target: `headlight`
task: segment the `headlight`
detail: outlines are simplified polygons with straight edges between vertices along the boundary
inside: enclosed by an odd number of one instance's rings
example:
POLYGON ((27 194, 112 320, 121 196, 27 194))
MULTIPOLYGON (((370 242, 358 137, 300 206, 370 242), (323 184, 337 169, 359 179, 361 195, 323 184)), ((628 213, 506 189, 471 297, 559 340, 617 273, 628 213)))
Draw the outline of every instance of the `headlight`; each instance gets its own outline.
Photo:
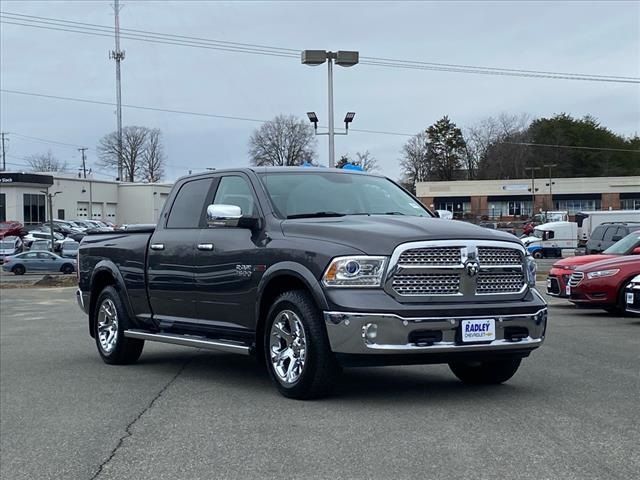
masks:
POLYGON ((587 273, 587 278, 590 279, 600 278, 604 277, 608 277, 616 275, 621 270, 617 269, 612 269, 608 270, 604 270, 591 272, 587 273))
POLYGON ((531 255, 527 254, 526 259, 526 276, 527 284, 531 287, 535 287, 537 270, 537 265, 534 259, 531 255))
POLYGON ((323 282, 325 286, 332 287, 380 287, 382 283, 382 279, 386 264, 387 257, 377 256, 348 256, 346 257, 338 257, 333 259, 323 275, 323 282))

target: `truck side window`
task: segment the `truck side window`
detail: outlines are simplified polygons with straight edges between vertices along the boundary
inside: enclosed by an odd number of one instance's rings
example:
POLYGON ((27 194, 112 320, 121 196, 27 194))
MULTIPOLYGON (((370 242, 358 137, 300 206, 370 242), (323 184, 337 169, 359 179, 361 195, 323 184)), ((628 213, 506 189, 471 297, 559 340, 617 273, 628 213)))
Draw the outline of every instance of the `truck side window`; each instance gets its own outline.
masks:
POLYGON ((234 205, 240 207, 243 216, 253 216, 255 209, 254 198, 251 187, 243 177, 237 176, 225 176, 220 181, 213 203, 217 204, 234 205))
POLYGON ((212 178, 206 178, 187 182, 183 185, 178 192, 171 208, 167 222, 167 228, 198 228, 202 226, 203 220, 203 213, 206 206, 207 195, 212 183, 212 178))

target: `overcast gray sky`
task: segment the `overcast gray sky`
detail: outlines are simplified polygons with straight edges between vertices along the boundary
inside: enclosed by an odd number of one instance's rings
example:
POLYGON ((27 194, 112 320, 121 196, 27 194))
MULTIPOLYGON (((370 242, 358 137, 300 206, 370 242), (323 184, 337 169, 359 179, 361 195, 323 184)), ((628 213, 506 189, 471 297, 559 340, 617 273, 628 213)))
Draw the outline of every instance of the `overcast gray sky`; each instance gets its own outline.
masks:
MULTIPOLYGON (((363 56, 537 70, 640 77, 640 2, 560 2, 295 2, 123 1, 121 27, 220 40, 300 49, 357 50, 363 56)), ((335 69, 335 117, 339 123, 347 110, 357 112, 353 128, 415 134, 446 114, 462 128, 501 112, 549 116, 563 111, 579 117, 590 113, 618 134, 631 135, 640 133, 640 84, 629 84, 511 77, 362 66, 335 69)), ((121 47, 126 53, 122 71, 123 103, 128 104, 268 120, 280 113, 300 115, 315 109, 322 124, 327 124, 326 67, 305 67, 296 59, 147 43, 123 39, 121 47)), ((108 56, 114 39, 1 24, 1 88, 111 102, 115 101, 115 66, 108 56)), ((90 147, 88 158, 93 165, 98 138, 115 129, 115 107, 1 93, 0 129, 10 132, 7 161, 11 169, 19 169, 20 157, 50 149, 76 169, 81 159, 75 148, 18 137, 23 135, 90 147)), ((167 180, 172 180, 190 170, 248 165, 247 140, 257 123, 137 110, 124 108, 123 125, 143 125, 162 129, 168 156, 167 180)), ((112 1, 1 1, 1 11, 113 26, 112 1)), ((399 177, 398 157, 406 137, 353 132, 336 140, 336 154, 368 150, 378 159, 384 174, 399 177)), ((327 162, 326 137, 318 137, 319 161, 327 162)))

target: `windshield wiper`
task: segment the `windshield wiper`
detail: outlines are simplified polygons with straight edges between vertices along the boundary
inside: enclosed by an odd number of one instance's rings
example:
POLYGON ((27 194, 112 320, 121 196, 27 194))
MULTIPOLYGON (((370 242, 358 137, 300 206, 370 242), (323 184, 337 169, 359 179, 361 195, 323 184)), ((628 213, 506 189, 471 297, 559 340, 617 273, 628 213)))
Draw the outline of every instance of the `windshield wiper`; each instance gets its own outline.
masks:
POLYGON ((340 217, 345 216, 345 214, 336 212, 328 211, 322 211, 318 212, 314 212, 297 214, 287 216, 287 219, 308 218, 336 217, 340 217))
POLYGON ((382 214, 385 215, 400 215, 404 216, 407 215, 403 213, 398 211, 389 211, 391 212, 386 212, 382 214))

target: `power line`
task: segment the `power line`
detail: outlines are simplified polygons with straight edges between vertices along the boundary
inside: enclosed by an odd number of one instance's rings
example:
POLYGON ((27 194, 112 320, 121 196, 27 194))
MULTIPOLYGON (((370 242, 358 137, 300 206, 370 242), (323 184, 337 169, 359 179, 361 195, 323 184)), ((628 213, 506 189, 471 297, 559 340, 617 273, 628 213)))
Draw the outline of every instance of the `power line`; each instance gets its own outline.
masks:
POLYGON ((73 144, 52 140, 45 139, 43 138, 24 135, 14 132, 8 132, 12 135, 17 137, 36 141, 64 146, 76 149, 83 146, 77 144, 73 144))
MULTIPOLYGON (((640 83, 640 78, 610 75, 604 75, 558 72, 467 65, 371 57, 362 56, 360 64, 380 67, 476 74, 591 81, 622 83, 640 83)), ((292 58, 299 58, 299 50, 295 49, 236 42, 232 42, 139 30, 131 29, 121 29, 123 38, 147 42, 244 53, 292 58)), ((44 17, 26 15, 7 12, 1 12, 0 17, 5 18, 2 22, 15 25, 107 37, 111 36, 109 27, 95 24, 44 17)))
MULTIPOLYGON (((265 123, 269 120, 206 113, 156 107, 123 104, 123 107, 148 111, 154 111, 195 116, 251 122, 256 123, 265 123)), ((93 100, 37 93, 5 89, 0 88, 0 92, 21 95, 39 97, 58 100, 101 105, 114 106, 116 103, 93 100)), ((578 146, 545 144, 521 142, 498 142, 505 144, 554 148, 609 151, 640 153, 640 150, 611 148, 605 147, 578 146)), ((350 129, 350 131, 371 134, 411 137, 416 135, 411 133, 385 131, 362 129, 350 129)))
POLYGON ((519 142, 499 142, 506 144, 539 147, 544 147, 564 149, 590 150, 601 151, 628 152, 636 153, 640 153, 640 150, 626 149, 615 148, 601 147, 579 146, 562 145, 546 144, 535 143, 519 142))

